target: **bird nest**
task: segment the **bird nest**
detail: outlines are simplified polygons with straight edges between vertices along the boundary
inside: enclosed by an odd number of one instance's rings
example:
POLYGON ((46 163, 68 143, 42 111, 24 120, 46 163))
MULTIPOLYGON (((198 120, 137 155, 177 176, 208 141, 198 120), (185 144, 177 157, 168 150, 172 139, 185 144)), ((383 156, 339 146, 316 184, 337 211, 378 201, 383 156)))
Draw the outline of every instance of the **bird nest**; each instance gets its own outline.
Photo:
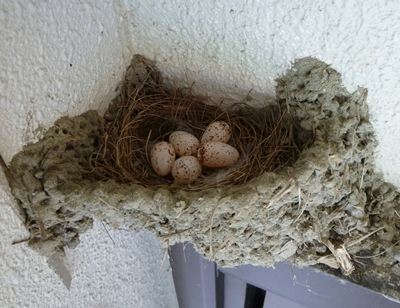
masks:
POLYGON ((222 100, 218 105, 203 97, 193 95, 191 87, 172 87, 164 84, 160 73, 149 61, 140 56, 136 56, 127 70, 126 76, 121 88, 121 93, 114 100, 105 114, 105 129, 102 145, 91 157, 91 163, 97 176, 106 179, 113 179, 121 183, 133 183, 152 188, 159 188, 163 187, 171 189, 196 190, 234 185, 241 185, 265 172, 273 172, 284 166, 291 165, 297 158, 303 145, 296 136, 296 124, 278 103, 259 109, 254 108, 243 102, 227 104, 222 100), (171 133, 178 130, 189 132, 199 139, 208 125, 215 121, 224 121, 230 125, 232 134, 229 144, 239 150, 240 158, 235 164, 222 168, 203 168, 200 177, 193 183, 186 185, 176 183, 171 175, 161 177, 153 170, 149 157, 152 146, 159 141, 167 141, 171 133))

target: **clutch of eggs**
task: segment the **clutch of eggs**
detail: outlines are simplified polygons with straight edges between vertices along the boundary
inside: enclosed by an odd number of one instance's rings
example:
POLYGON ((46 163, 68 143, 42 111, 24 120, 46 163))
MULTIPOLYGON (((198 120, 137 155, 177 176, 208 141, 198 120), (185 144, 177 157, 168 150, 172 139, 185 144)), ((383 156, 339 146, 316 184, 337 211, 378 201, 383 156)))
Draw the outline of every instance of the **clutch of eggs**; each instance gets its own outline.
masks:
POLYGON ((230 165, 237 161, 239 157, 239 153, 233 146, 226 144, 231 137, 231 130, 228 124, 223 121, 215 121, 206 128, 200 141, 193 135, 187 132, 181 131, 172 132, 169 138, 169 142, 163 141, 156 143, 151 150, 150 159, 153 168, 156 173, 161 176, 165 176, 171 173, 176 182, 183 184, 189 184, 196 180, 201 173, 202 165, 209 167, 225 167, 230 165), (176 160, 176 155, 180 157, 176 160))

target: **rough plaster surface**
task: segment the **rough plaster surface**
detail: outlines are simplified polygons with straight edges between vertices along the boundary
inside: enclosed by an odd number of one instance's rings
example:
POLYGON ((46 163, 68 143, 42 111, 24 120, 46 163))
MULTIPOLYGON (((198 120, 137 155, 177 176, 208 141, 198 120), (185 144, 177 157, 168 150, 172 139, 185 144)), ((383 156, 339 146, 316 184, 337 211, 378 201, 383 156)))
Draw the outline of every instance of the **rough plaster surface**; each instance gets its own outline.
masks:
POLYGON ((253 96, 259 98, 261 93, 274 93, 274 78, 288 68, 294 59, 313 56, 333 65, 342 74, 344 85, 352 93, 359 85, 368 89, 371 120, 375 128, 379 144, 376 150, 378 169, 384 173, 385 179, 400 187, 400 158, 396 152, 400 145, 398 134, 398 124, 400 120, 400 95, 399 81, 400 62, 398 56, 400 49, 400 33, 397 29, 400 16, 400 3, 396 1, 382 1, 341 0, 329 1, 319 0, 308 2, 297 0, 284 2, 275 0, 259 1, 215 1, 211 0, 197 1, 184 1, 176 0, 165 2, 153 0, 123 0, 126 9, 130 32, 135 44, 135 51, 158 62, 161 71, 177 80, 186 79, 196 82, 195 87, 199 92, 219 96, 241 97, 251 89, 253 96))
MULTIPOLYGON (((313 58, 298 60, 288 72, 279 79, 276 90, 281 108, 286 108, 296 128, 295 132, 303 143, 313 135, 313 144, 302 150, 295 164, 279 169, 276 173, 266 172, 243 186, 208 189, 195 192, 162 188, 155 190, 136 184, 122 184, 94 177, 88 162, 88 155, 100 148, 104 122, 95 110, 73 118, 61 118, 47 131, 39 142, 27 146, 11 160, 9 180, 13 193, 23 210, 30 233, 29 245, 45 256, 63 252, 66 247, 74 249, 79 242, 79 234, 90 228, 93 216, 115 228, 127 225, 136 230, 148 229, 156 234, 165 247, 176 242, 189 241, 206 257, 212 258, 221 266, 231 267, 247 263, 271 267, 276 262, 287 260, 297 266, 335 263, 350 280, 399 299, 398 288, 400 270, 397 259, 399 234, 397 228, 400 196, 392 185, 385 183, 375 174, 371 158, 375 145, 372 126, 369 122, 366 89, 361 88, 350 94, 341 84, 340 74, 327 64, 313 58), (355 261, 365 256, 375 256, 356 262, 350 260, 349 253, 355 261), (339 252, 347 249, 348 253, 340 258, 339 252), (382 279, 382 272, 388 278, 382 279)), ((148 74, 139 64, 136 70, 128 71, 134 76, 148 74)))
MULTIPOLYGON (((53 125, 55 120, 64 115, 77 115, 89 109, 102 110, 115 94, 114 90, 131 59, 132 39, 127 36, 127 31, 122 25, 124 13, 119 5, 110 1, 30 1, 19 0, 0 2, 0 112, 0 154, 8 161, 28 142, 35 141, 45 129, 53 125)), ((110 231, 115 243, 110 240, 102 225, 95 221, 93 229, 81 237, 81 243, 75 250, 67 252, 67 260, 70 265, 71 283, 69 291, 44 258, 29 248, 26 243, 11 245, 12 242, 24 239, 29 235, 10 206, 14 201, 2 172, 0 178, 0 307, 177 307, 171 273, 164 267, 158 270, 164 256, 164 251, 153 235, 146 232, 136 233, 121 231, 110 231)))
POLYGON ((100 108, 104 99, 111 93, 112 97, 116 85, 121 79, 124 71, 130 60, 129 45, 126 40, 112 2, 106 1, 70 1, 57 3, 49 1, 22 1, 2 1, 0 8, 1 31, 0 36, 1 45, 0 62, 2 69, 0 73, 0 112, 2 116, 2 132, 0 142, 7 145, 7 151, 2 154, 7 161, 20 149, 22 144, 35 140, 43 128, 48 128, 55 120, 64 115, 77 115, 86 110, 100 108))

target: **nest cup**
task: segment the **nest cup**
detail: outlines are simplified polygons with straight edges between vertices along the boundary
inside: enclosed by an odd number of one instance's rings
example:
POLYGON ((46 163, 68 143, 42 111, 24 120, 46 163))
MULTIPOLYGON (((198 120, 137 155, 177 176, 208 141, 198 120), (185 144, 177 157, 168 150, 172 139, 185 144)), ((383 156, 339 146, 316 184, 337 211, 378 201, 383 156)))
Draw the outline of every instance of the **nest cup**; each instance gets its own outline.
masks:
POLYGON ((223 100, 217 105, 208 98, 193 95, 191 87, 172 87, 164 84, 160 73, 151 62, 140 56, 135 56, 127 70, 120 94, 115 98, 104 116, 105 128, 102 145, 91 157, 91 163, 94 175, 102 179, 112 179, 122 183, 135 183, 151 188, 160 188, 190 190, 197 190, 243 184, 265 172, 274 172, 281 168, 294 163, 305 144, 298 137, 298 126, 278 103, 257 109, 243 102, 232 102, 228 104, 223 100), (171 133, 178 130, 188 132, 200 139, 207 126, 214 121, 225 121, 231 126, 232 136, 228 143, 239 151, 240 157, 236 164, 223 168, 203 168, 202 173, 196 181, 187 185, 176 183, 171 175, 161 177, 154 172, 149 157, 152 146, 159 141, 167 141, 171 133))

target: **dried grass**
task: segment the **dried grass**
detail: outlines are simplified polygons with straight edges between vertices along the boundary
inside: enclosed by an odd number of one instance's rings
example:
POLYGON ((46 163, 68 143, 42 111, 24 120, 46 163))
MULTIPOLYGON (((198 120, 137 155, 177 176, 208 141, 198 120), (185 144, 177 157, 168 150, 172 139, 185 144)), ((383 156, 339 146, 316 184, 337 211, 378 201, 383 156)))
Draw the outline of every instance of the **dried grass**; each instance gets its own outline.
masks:
POLYGON ((243 184, 265 172, 272 172, 295 161, 299 153, 299 141, 295 140, 294 125, 286 111, 281 109, 279 105, 256 109, 244 103, 234 103, 227 109, 222 109, 221 105, 209 104, 205 98, 193 95, 191 88, 169 87, 163 84, 161 76, 151 63, 137 55, 128 69, 125 80, 121 87, 121 93, 114 101, 105 115, 105 130, 102 146, 90 157, 94 175, 102 179, 113 179, 122 183, 136 183, 153 189, 163 187, 170 189, 197 190, 243 184), (148 154, 155 143, 162 140, 167 141, 171 132, 178 130, 187 131, 200 138, 205 128, 215 120, 223 120, 230 124, 232 131, 232 137, 229 143, 241 152, 239 162, 226 168, 214 169, 203 168, 202 175, 191 185, 180 185, 174 182, 172 176, 160 177, 152 169, 148 154))

